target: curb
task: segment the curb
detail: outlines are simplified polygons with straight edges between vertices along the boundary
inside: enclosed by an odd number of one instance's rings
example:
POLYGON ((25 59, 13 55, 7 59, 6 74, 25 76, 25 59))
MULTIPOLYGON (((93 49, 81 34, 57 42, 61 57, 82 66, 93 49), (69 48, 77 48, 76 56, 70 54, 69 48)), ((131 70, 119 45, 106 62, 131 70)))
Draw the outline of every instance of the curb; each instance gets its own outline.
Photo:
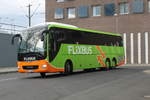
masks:
POLYGON ((138 67, 146 66, 150 66, 150 64, 126 64, 121 66, 140 66, 138 67))
POLYGON ((16 71, 10 71, 0 72, 0 74, 4 74, 13 73, 17 73, 17 69, 16 71))

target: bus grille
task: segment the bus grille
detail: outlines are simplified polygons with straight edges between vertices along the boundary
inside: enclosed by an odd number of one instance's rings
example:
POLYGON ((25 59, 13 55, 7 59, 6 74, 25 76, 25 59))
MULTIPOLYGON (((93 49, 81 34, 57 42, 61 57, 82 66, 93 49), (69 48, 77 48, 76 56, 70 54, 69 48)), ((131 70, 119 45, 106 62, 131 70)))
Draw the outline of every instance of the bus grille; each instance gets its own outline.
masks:
POLYGON ((38 69, 38 66, 23 66, 23 69, 27 70, 38 69))

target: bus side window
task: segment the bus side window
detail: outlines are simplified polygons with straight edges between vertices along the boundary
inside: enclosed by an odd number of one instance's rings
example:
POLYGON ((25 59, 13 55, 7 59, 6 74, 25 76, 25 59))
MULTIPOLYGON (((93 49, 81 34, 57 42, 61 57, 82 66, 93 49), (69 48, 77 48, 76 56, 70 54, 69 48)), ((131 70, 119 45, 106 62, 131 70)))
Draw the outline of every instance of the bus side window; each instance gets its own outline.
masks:
POLYGON ((111 46, 114 46, 112 42, 111 41, 111 46))
POLYGON ((116 46, 119 46, 119 42, 117 40, 116 42, 116 46))
POLYGON ((122 37, 119 41, 119 46, 123 46, 123 42, 122 37))
POLYGON ((58 38, 57 41, 59 41, 59 42, 65 39, 64 36, 64 32, 63 34, 62 32, 58 34, 58 38))

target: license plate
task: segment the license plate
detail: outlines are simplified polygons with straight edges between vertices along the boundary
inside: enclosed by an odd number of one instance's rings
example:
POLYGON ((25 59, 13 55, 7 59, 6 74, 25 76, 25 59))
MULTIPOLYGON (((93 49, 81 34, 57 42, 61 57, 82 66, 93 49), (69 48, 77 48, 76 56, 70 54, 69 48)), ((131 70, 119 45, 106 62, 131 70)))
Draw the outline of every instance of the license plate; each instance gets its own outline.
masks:
POLYGON ((32 73, 34 71, 30 70, 28 72, 32 73))

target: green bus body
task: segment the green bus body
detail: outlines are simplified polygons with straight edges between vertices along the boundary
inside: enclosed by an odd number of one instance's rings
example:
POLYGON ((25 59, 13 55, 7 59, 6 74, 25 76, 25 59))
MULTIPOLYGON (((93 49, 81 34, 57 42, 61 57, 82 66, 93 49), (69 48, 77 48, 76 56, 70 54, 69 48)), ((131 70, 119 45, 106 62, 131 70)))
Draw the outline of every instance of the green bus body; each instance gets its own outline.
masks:
MULTIPOLYGON (((124 50, 123 46, 115 46, 93 45, 77 44, 79 43, 74 44, 70 44, 62 43, 58 52, 56 56, 50 63, 57 68, 64 68, 66 61, 71 61, 73 65, 73 70, 84 69, 91 68, 108 67, 104 65, 108 59, 111 63, 111 66, 116 67, 116 66, 124 64, 124 50), (113 60, 115 59, 117 63, 114 66, 113 60), (99 49, 96 47, 100 47, 101 51, 100 53, 99 49), (101 59, 101 62, 98 57, 98 55, 101 59), (103 54, 105 55, 102 55, 103 54), (106 57, 103 57, 104 56, 106 57)), ((58 25, 49 25, 48 28, 49 30, 54 27, 68 29, 81 31, 90 32, 94 34, 97 33, 106 34, 104 35, 120 36, 121 38, 121 35, 119 34, 103 32, 101 32, 89 30, 78 28, 71 27, 58 25)), ((49 56, 45 59, 49 60, 49 56)))

